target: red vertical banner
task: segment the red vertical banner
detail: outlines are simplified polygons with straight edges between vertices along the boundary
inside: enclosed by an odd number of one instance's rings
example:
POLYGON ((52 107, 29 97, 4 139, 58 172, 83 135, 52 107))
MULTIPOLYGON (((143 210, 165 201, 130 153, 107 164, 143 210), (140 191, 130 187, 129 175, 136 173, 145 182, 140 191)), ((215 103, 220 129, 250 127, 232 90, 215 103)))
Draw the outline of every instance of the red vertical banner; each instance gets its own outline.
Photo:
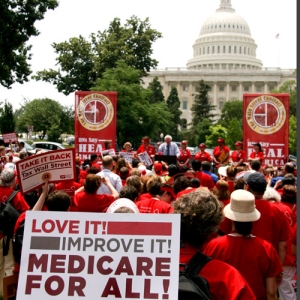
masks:
POLYGON ((284 165, 289 154, 288 144, 289 146, 289 94, 244 94, 243 99, 244 114, 243 123, 243 137, 244 149, 248 157, 253 150, 253 143, 260 143, 264 151, 265 158, 264 160, 264 164, 271 164, 275 166, 280 166, 284 165))
POLYGON ((75 93, 75 147, 76 155, 81 159, 89 159, 91 154, 100 154, 104 147, 104 142, 107 140, 111 140, 114 148, 116 140, 116 125, 117 103, 117 92, 105 92, 97 91, 93 92, 89 91, 80 91, 75 93))

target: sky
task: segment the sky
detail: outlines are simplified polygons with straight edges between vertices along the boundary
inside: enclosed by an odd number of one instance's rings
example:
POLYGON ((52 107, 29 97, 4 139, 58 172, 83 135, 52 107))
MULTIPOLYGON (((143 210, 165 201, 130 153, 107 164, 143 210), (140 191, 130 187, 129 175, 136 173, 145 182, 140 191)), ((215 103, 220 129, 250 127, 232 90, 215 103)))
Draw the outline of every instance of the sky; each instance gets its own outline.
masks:
MULTIPOLYGON (((37 22, 36 26, 40 32, 39 36, 30 38, 29 42, 32 46, 31 52, 33 56, 31 61, 32 75, 41 70, 48 69, 57 69, 56 62, 56 56, 51 44, 67 41, 71 38, 81 35, 87 39, 91 33, 107 29, 111 21, 117 16, 123 25, 133 14, 144 21, 148 16, 152 28, 162 33, 162 38, 157 40, 153 45, 153 58, 159 61, 157 69, 164 69, 168 67, 178 67, 185 68, 187 61, 193 57, 193 50, 192 46, 199 35, 203 23, 219 8, 220 0, 154 0, 150 1, 140 0, 60 0, 59 6, 53 11, 46 12, 44 19, 37 22)), ((258 46, 255 56, 262 61, 264 67, 288 69, 295 69, 297 65, 296 43, 297 39, 296 28, 296 0, 231 0, 232 6, 239 15, 243 17, 250 27, 252 37, 258 46), (274 38, 279 33, 279 39, 274 38)), ((0 86, 0 101, 6 100, 12 104, 14 109, 19 109, 25 99, 30 100, 46 97, 60 102, 64 106, 74 105, 75 92, 67 96, 58 92, 55 86, 45 82, 32 80, 23 84, 13 84, 10 90, 0 86)))

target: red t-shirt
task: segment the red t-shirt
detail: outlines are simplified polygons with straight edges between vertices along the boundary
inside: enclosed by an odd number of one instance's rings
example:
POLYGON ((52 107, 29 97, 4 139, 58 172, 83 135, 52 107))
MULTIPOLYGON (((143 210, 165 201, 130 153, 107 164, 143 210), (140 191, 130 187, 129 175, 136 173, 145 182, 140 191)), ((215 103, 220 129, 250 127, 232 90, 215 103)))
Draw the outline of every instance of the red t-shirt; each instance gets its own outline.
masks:
POLYGON ((156 152, 154 147, 151 145, 146 146, 144 144, 140 145, 140 146, 137 151, 137 154, 142 153, 146 151, 147 152, 149 156, 154 155, 155 155, 156 152))
POLYGON ((144 194, 140 194, 136 202, 139 201, 151 199, 154 197, 150 194, 148 193, 142 193, 144 194))
MULTIPOLYGON (((22 192, 18 192, 10 202, 11 205, 20 213, 30 209, 30 208, 26 201, 21 193, 22 192)), ((0 185, 0 203, 7 201, 7 200, 13 191, 10 187, 1 187, 0 185)))
POLYGON ((212 159, 209 153, 205 151, 203 152, 200 151, 196 153, 194 157, 194 160, 198 160, 202 162, 205 161, 212 162, 212 159))
POLYGON ((181 197, 180 196, 187 194, 196 190, 198 188, 188 188, 186 189, 181 191, 177 193, 176 197, 177 199, 181 197))
POLYGON ((204 187, 207 187, 210 191, 215 186, 214 182, 211 176, 203 172, 199 171, 197 171, 196 174, 196 178, 198 178, 200 182, 200 185, 204 187))
POLYGON ((211 240, 204 250, 203 253, 215 259, 220 260, 236 268, 243 276, 251 288, 258 300, 267 300, 265 285, 265 279, 268 278, 274 277, 283 271, 280 259, 275 249, 269 242, 257 237, 252 237, 248 238, 246 237, 228 235, 211 240))
POLYGON ((232 152, 231 157, 232 162, 238 162, 242 159, 245 160, 246 156, 246 154, 244 150, 236 150, 232 152))
MULTIPOLYGON (((265 240, 271 243, 278 252, 278 243, 282 241, 287 241, 289 237, 290 231, 289 225, 286 218, 279 208, 267 201, 262 199, 256 199, 255 202, 256 208, 261 214, 260 219, 254 222, 253 221, 252 234, 265 240)), ((223 221, 221 222, 219 227, 222 232, 227 234, 232 232, 232 225, 230 220, 225 217, 223 221)))
POLYGON ((264 158, 264 153, 262 152, 257 152, 253 151, 253 153, 252 151, 249 157, 250 158, 254 159, 258 159, 262 162, 264 158))
POLYGON ((84 191, 83 191, 76 193, 74 197, 74 204, 78 211, 83 212, 106 212, 107 208, 109 207, 111 203, 115 201, 114 197, 112 195, 104 194, 88 194, 84 191))
POLYGON ((169 204, 156 198, 153 198, 149 199, 141 200, 137 202, 136 203, 136 204, 141 214, 142 213, 157 213, 155 214, 173 213, 174 210, 172 206, 169 204))
MULTIPOLYGON (((241 274, 233 267, 228 264, 223 262, 216 259, 214 259, 209 262, 200 270, 199 274, 207 280, 209 284, 210 288, 211 299, 214 300, 236 299, 239 300, 252 300, 256 299, 251 289, 241 274)), ((180 249, 180 263, 187 264, 194 254, 200 250, 197 249, 185 243, 185 247, 180 249)))
MULTIPOLYGON (((191 159, 191 155, 190 150, 187 150, 189 149, 184 150, 180 148, 179 147, 180 154, 178 158, 178 161, 181 163, 185 163, 187 159, 191 159)), ((189 164, 188 162, 187 167, 190 168, 190 163, 189 164)))
POLYGON ((55 185, 53 189, 53 191, 56 190, 61 190, 67 193, 70 197, 71 201, 71 205, 73 204, 73 200, 75 191, 81 187, 82 186, 81 184, 76 182, 72 180, 65 180, 67 181, 62 181, 55 185))

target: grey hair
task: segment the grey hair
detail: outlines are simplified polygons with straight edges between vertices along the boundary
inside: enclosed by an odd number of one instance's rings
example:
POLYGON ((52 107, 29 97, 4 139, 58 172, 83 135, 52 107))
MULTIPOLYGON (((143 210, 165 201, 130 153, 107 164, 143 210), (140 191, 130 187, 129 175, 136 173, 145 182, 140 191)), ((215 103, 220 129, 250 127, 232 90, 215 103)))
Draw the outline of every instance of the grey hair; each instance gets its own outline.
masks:
POLYGON ((276 202, 280 202, 281 200, 281 196, 274 188, 267 186, 266 190, 263 195, 263 199, 268 200, 268 201, 271 200, 275 200, 276 202))

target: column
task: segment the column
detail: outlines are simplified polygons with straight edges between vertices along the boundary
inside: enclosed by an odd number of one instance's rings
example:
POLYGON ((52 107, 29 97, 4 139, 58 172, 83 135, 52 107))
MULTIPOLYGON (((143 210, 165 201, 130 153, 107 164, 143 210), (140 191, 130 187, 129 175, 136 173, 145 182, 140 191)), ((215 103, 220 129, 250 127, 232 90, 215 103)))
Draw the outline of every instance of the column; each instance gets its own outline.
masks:
POLYGON ((229 100, 229 87, 230 89, 229 83, 231 82, 227 82, 226 87, 226 102, 230 101, 229 100))
POLYGON ((168 97, 170 92, 168 91, 170 91, 169 86, 169 82, 167 81, 165 81, 164 88, 164 93, 163 91, 165 100, 166 101, 168 97))
POLYGON ((242 100, 243 100, 243 95, 242 86, 242 82, 239 82, 239 99, 242 100))
POLYGON ((213 105, 216 106, 217 106, 217 81, 214 81, 213 84, 213 105))
POLYGON ((268 82, 264 82, 264 93, 268 93, 268 82))
POLYGON ((254 86, 255 82, 252 82, 251 92, 254 93, 255 93, 255 84, 254 86))

